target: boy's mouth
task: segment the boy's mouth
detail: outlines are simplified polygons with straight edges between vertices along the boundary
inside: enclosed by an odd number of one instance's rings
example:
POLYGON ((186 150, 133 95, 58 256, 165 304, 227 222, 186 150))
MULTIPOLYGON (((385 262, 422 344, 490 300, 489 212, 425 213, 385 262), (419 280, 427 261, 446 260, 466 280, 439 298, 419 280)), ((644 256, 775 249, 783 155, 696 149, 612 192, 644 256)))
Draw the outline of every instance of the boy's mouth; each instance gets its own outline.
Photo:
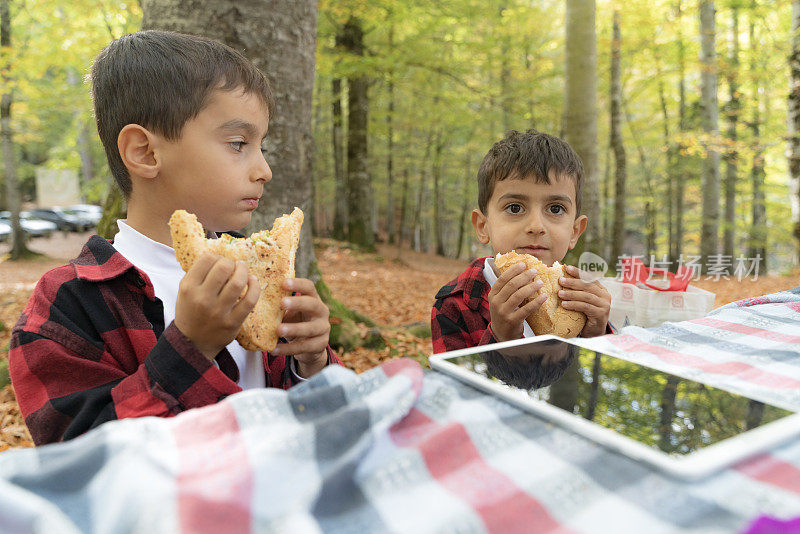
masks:
POLYGON ((254 198, 247 198, 243 199, 244 203, 248 206, 247 207, 253 210, 257 209, 257 208, 259 204, 259 198, 258 198, 252 197, 254 198))
POLYGON ((517 253, 523 253, 530 254, 536 256, 541 253, 547 250, 547 248, 540 246, 530 246, 526 247, 516 248, 517 253))

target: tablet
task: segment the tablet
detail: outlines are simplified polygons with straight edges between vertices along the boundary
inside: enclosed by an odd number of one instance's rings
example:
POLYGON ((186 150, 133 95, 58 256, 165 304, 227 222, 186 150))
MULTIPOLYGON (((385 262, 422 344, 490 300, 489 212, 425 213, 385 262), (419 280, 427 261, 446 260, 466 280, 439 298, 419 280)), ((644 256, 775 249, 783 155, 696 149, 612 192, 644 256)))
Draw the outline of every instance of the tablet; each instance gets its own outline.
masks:
POLYGON ((714 387, 698 381, 673 375, 610 355, 583 348, 572 342, 551 335, 529 338, 432 355, 430 361, 431 367, 505 400, 523 409, 550 420, 608 448, 652 466, 680 479, 695 479, 707 476, 743 459, 800 435, 800 415, 797 411, 714 387))

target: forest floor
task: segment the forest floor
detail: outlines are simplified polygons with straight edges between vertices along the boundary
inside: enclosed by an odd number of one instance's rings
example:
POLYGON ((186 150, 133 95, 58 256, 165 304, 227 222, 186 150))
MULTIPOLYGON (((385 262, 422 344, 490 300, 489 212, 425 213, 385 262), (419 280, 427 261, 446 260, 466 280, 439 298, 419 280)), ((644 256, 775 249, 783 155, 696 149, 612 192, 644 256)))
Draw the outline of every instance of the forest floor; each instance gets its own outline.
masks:
MULTIPOLYGON (((375 320, 388 345, 378 350, 361 348, 340 355, 345 365, 359 373, 390 359, 410 356, 427 365, 427 356, 431 351, 429 337, 411 334, 412 327, 428 325, 433 296, 440 287, 459 273, 468 265, 467 261, 450 259, 379 243, 377 253, 365 253, 339 242, 328 239, 316 239, 315 247, 320 270, 334 297, 349 307, 375 320)), ((19 262, 0 262, 0 382, 7 354, 10 330, 20 315, 39 277, 45 272, 76 256, 89 234, 60 234, 30 242, 30 248, 45 255, 36 259, 19 262)), ((743 298, 767 294, 800 285, 800 272, 785 276, 759 276, 757 280, 700 280, 692 284, 716 293, 715 307, 743 298)), ((11 385, 0 389, 0 451, 10 448, 31 446, 32 442, 18 409, 11 385)), ((8 244, 0 244, 0 257, 8 250, 8 244)), ((369 329, 363 326, 362 334, 366 336, 369 329)))

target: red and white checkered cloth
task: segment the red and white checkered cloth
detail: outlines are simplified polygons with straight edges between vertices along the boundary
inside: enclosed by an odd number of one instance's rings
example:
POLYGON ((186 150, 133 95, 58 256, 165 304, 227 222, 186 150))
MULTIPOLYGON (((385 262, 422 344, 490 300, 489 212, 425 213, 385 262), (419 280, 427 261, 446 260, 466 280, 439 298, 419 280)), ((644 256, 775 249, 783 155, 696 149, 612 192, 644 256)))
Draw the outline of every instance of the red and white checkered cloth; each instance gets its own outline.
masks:
MULTIPOLYGON (((333 365, 309 381, 288 391, 260 390, 238 393, 213 406, 192 410, 171 419, 145 418, 110 422, 70 442, 0 454, 0 532, 77 532, 208 533, 269 532, 744 532, 759 515, 785 520, 800 516, 800 438, 696 483, 679 481, 438 373, 424 371, 412 360, 395 360, 361 375, 333 365)), ((651 329, 626 328, 621 334, 588 341, 594 349, 618 353, 683 376, 701 375, 714 383, 756 394, 766 400, 800 409, 800 288, 720 308, 705 318, 651 329)))

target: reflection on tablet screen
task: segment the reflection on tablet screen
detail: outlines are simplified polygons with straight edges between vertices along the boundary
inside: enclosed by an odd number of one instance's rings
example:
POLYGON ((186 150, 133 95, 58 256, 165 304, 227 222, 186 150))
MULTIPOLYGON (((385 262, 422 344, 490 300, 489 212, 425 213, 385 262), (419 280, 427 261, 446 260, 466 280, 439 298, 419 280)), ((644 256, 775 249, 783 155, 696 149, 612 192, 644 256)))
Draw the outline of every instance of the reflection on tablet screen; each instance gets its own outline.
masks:
POLYGON ((449 362, 484 376, 496 382, 606 427, 644 444, 671 454, 681 456, 794 413, 789 411, 688 379, 681 378, 611 356, 571 345, 559 340, 548 340, 540 342, 448 358, 449 362))

